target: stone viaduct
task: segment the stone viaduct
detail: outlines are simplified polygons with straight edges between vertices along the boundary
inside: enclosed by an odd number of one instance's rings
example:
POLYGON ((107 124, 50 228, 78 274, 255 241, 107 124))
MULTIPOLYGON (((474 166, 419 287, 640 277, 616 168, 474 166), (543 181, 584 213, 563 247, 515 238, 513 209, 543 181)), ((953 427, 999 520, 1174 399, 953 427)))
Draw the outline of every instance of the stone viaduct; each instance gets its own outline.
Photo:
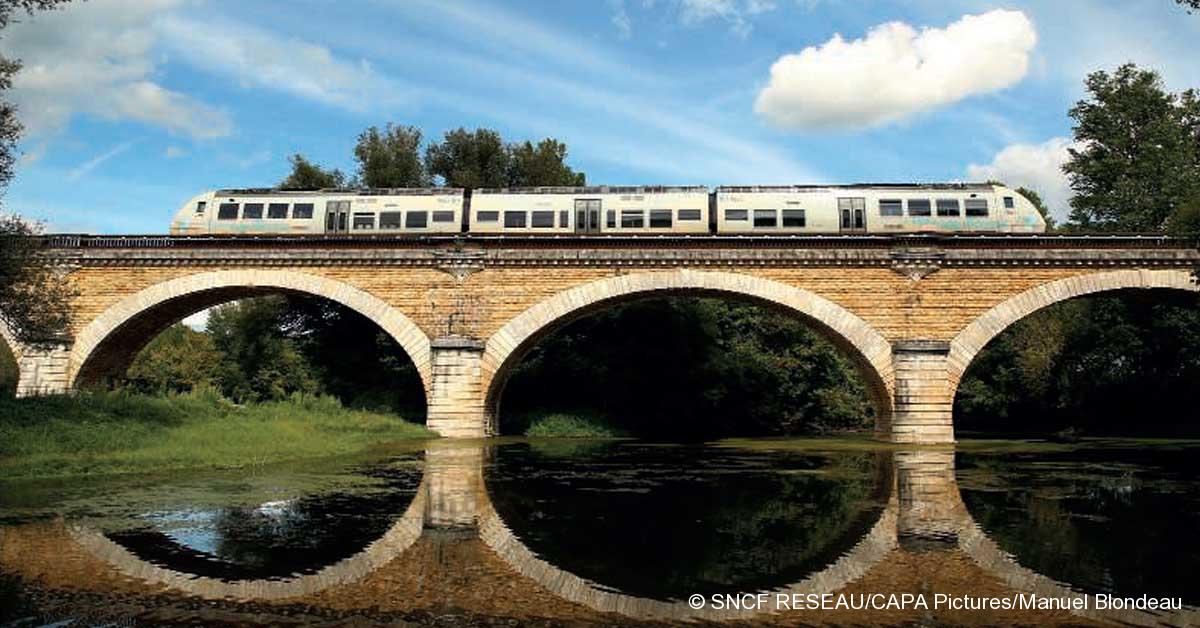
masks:
POLYGON ((1008 326, 1039 309, 1076 296, 1125 289, 1199 290, 1192 275, 1200 260, 1195 244, 1158 237, 1040 236, 730 238, 726 237, 593 239, 448 237, 419 239, 265 237, 54 236, 45 249, 77 292, 69 336, 44 346, 23 346, 9 329, 0 332, 18 360, 20 395, 64 392, 121 375, 139 349, 160 331, 195 311, 238 298, 275 293, 305 293, 333 300, 367 315, 404 348, 423 380, 430 428, 449 438, 493 436, 507 373, 538 340, 566 322, 625 300, 669 295, 703 295, 746 300, 796 314, 840 347, 857 367, 873 398, 879 437, 897 442, 953 442, 952 405, 960 378, 983 347, 1008 326))

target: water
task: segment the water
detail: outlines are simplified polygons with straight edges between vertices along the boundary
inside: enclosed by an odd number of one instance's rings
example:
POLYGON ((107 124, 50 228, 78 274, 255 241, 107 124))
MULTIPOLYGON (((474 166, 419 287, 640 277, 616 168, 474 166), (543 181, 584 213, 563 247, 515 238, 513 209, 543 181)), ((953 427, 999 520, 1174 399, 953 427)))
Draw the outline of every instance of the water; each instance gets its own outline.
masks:
POLYGON ((681 445, 623 441, 504 441, 488 443, 434 441, 403 447, 384 455, 232 472, 67 482, 0 483, 0 622, 156 624, 198 623, 507 625, 528 623, 586 625, 673 623, 682 619, 760 623, 957 624, 1085 624, 1110 620, 1136 624, 1200 625, 1200 537, 1199 442, 1091 441, 1076 445, 1018 442, 963 442, 956 449, 906 450, 855 440, 757 440, 681 445), (980 610, 964 608, 781 609, 777 593, 907 596, 1006 596, 1033 591, 1050 598, 1088 601, 1087 610, 980 610), (1184 608, 1162 612, 1095 609, 1098 594, 1179 598, 1184 608), (702 609, 688 604, 691 595, 703 596, 702 609))

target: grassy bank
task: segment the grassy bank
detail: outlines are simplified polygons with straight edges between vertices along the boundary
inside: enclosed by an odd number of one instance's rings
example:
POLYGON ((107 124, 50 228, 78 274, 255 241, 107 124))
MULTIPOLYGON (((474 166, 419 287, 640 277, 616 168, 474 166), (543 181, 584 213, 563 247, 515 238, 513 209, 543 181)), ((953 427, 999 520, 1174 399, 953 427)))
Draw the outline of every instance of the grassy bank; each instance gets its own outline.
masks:
POLYGON ((625 436, 623 432, 606 423, 603 419, 595 416, 557 413, 534 417, 529 423, 529 427, 525 430, 524 435, 529 437, 546 438, 611 438, 625 436))
POLYGON ((331 398, 297 396, 285 401, 239 406, 210 391, 165 397, 156 397, 116 392, 15 400, 0 398, 0 474, 7 477, 40 477, 145 472, 178 469, 251 467, 286 460, 357 453, 377 444, 403 439, 432 437, 431 431, 392 415, 347 409, 331 398))

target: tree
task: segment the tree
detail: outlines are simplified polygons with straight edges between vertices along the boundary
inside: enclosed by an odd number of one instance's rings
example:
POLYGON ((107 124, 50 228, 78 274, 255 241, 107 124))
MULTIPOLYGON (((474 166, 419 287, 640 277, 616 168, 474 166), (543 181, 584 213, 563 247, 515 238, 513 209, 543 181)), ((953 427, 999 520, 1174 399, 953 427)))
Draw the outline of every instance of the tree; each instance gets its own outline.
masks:
POLYGON ((1190 13, 1197 10, 1200 10, 1200 0, 1175 0, 1178 4, 1185 7, 1188 11, 1190 13))
MULTIPOLYGON (((0 319, 24 342, 37 345, 52 341, 64 332, 69 321, 69 308, 73 292, 50 266, 46 258, 39 254, 42 243, 32 236, 39 235, 40 227, 11 215, 0 215, 0 319)), ((18 144, 23 128, 17 116, 17 108, 3 97, 12 86, 14 77, 21 67, 21 61, 0 56, 0 196, 13 177, 18 144)), ((12 21, 14 13, 53 9, 67 0, 3 0, 0 4, 0 31, 12 21)))
POLYGON ((479 188, 494 188, 507 187, 509 183, 510 153, 498 132, 488 129, 477 129, 473 132, 460 128, 445 133, 443 141, 431 144, 426 150, 425 157, 428 170, 431 175, 438 177, 443 185, 454 187, 479 188))
POLYGON ((586 184, 585 173, 575 171, 566 164, 567 148, 565 144, 550 138, 542 139, 536 146, 528 141, 510 146, 510 162, 509 185, 513 187, 548 186, 581 186, 586 184))
POLYGON ((210 334, 195 331, 182 324, 177 323, 156 337, 137 355, 127 371, 126 376, 129 385, 142 392, 152 394, 180 393, 191 391, 194 387, 215 384, 221 367, 222 355, 217 349, 210 334))
POLYGON ((280 324, 284 302, 283 297, 271 296, 240 300, 215 308, 210 315, 207 328, 214 345, 225 357, 218 378, 224 395, 239 402, 247 402, 280 399, 294 392, 318 392, 319 386, 311 367, 297 349, 294 342, 285 336, 280 324))
POLYGON ((56 268, 42 254, 43 243, 38 237, 41 227, 29 223, 17 216, 0 216, 0 319, 22 342, 35 346, 52 344, 64 334, 70 322, 71 302, 75 294, 71 285, 63 280, 56 268))
POLYGON ((369 188, 388 188, 425 187, 429 182, 419 151, 422 139, 422 132, 417 127, 393 125, 389 123, 382 132, 374 125, 359 135, 354 153, 359 165, 359 178, 362 184, 369 188))
POLYGON ((1046 222, 1046 227, 1048 231, 1054 231, 1057 225, 1055 219, 1051 216, 1049 208, 1045 203, 1040 194, 1029 188, 1023 186, 1016 189, 1017 193, 1022 195, 1033 204, 1036 209, 1046 222))
POLYGON ((1102 71, 1090 74, 1085 81, 1090 99, 1079 101, 1068 113, 1075 120, 1074 137, 1080 147, 1069 149, 1070 157, 1064 168, 1073 190, 1071 220, 1082 228, 1129 231, 1161 230, 1176 209, 1200 190, 1200 102, 1194 89, 1177 95, 1166 92, 1156 72, 1125 63, 1112 74, 1102 71))
POLYGON ((345 175, 338 169, 327 170, 318 165, 311 162, 301 154, 295 154, 288 158, 292 166, 292 171, 279 185, 280 189, 291 190, 312 190, 328 188, 338 188, 346 185, 345 175))

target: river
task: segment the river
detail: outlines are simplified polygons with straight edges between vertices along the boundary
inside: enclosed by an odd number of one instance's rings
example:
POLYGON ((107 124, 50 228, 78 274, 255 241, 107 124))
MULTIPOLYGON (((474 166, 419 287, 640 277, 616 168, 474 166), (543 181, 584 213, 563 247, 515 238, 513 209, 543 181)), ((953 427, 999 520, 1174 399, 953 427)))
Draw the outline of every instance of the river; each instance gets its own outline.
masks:
POLYGON ((965 440, 950 448, 907 449, 858 439, 744 439, 705 444, 570 440, 503 439, 469 442, 439 440, 396 445, 367 456, 228 471, 67 481, 0 482, 0 622, 37 625, 68 621, 117 624, 428 625, 669 625, 684 620, 725 624, 1071 624, 1200 625, 1200 491, 1199 442, 1107 439, 1068 444, 1012 440, 965 440))

